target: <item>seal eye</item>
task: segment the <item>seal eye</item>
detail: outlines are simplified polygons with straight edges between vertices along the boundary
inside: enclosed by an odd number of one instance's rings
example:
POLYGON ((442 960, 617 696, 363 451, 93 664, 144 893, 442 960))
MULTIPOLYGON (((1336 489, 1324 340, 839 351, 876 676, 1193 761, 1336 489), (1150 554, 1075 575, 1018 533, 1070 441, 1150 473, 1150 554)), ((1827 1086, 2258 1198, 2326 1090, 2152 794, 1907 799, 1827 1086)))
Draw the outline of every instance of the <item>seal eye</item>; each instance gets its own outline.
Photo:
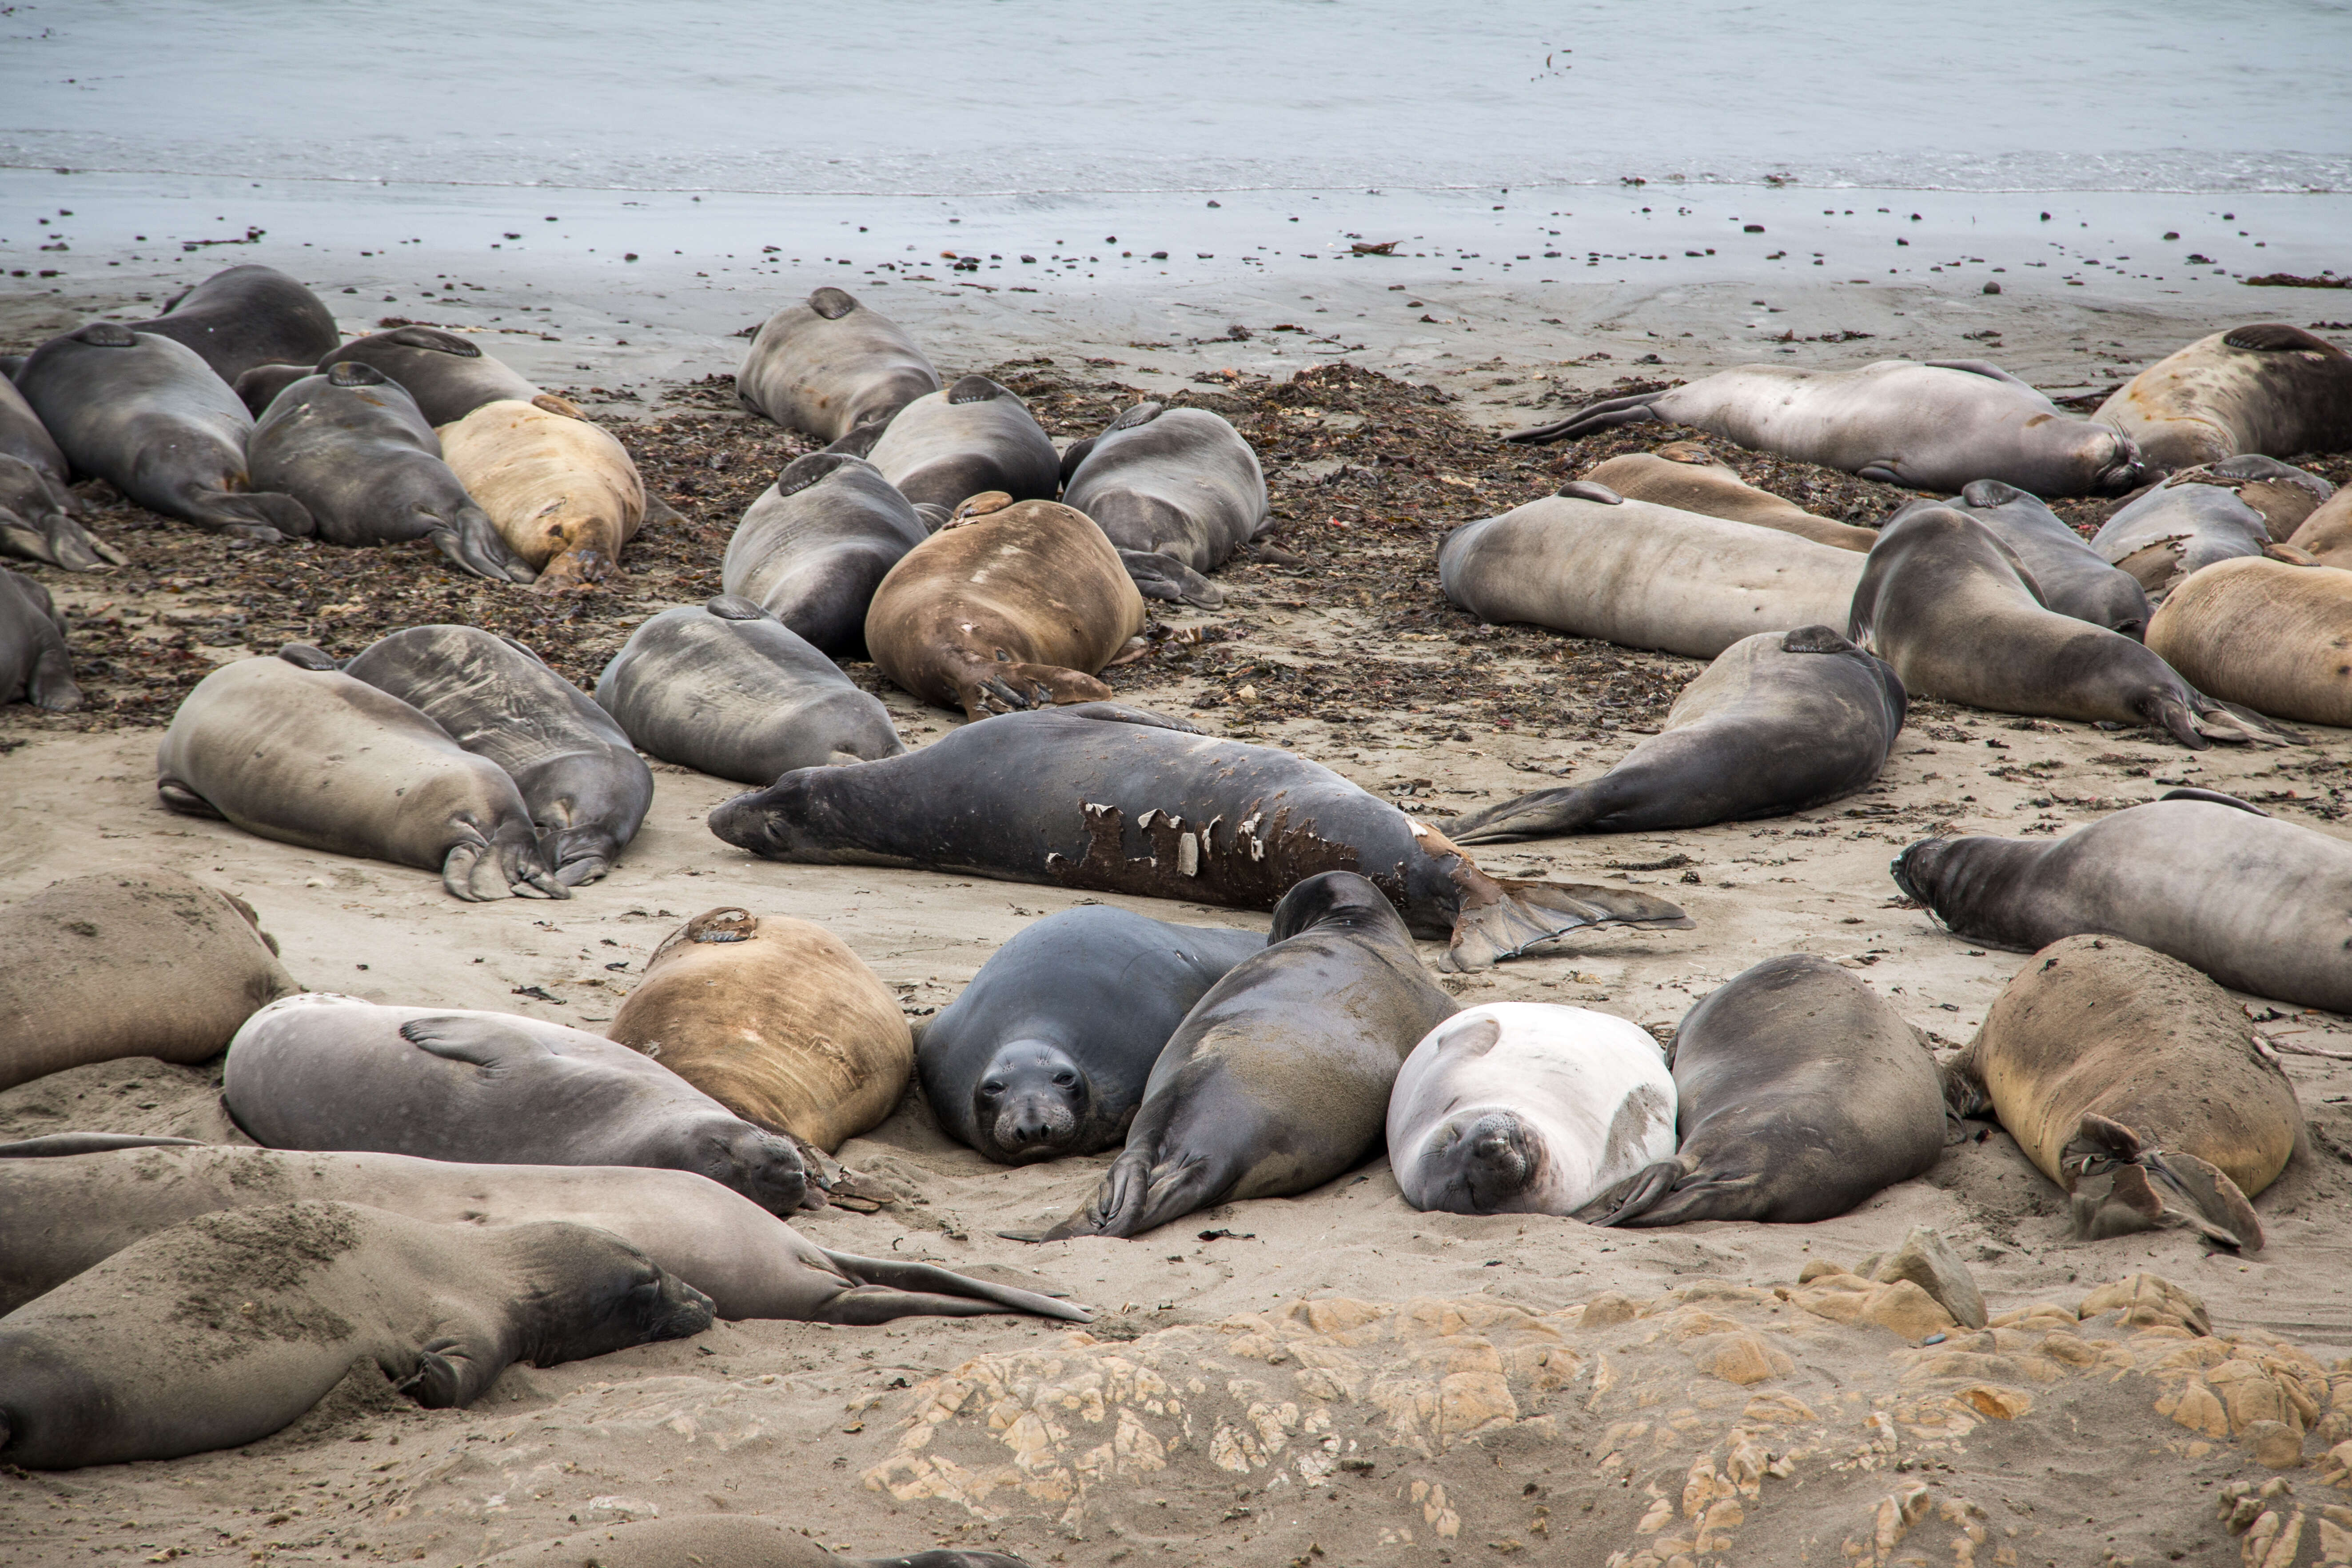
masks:
POLYGON ((1074 1084, 1077 1080, 1075 1072, 1067 1070, 1056 1072, 1053 1080, 1056 1086, 1066 1088, 1074 1084))
POLYGON ((1000 1096, 1004 1092, 1005 1087, 1002 1081, 992 1079, 982 1083, 980 1087, 980 1094, 985 1098, 994 1098, 1000 1096))

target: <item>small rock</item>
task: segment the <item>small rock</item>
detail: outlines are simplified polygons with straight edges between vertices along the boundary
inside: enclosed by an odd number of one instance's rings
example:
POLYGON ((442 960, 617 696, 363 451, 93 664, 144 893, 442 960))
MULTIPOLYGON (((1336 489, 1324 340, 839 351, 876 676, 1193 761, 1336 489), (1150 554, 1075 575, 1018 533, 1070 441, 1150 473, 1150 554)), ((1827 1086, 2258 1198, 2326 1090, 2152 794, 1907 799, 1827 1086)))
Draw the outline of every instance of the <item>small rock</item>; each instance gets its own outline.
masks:
POLYGON ((2120 1323, 2126 1327, 2173 1326, 2187 1328, 2200 1336, 2211 1334, 2210 1320, 2201 1300, 2192 1293, 2154 1275, 2141 1273, 2096 1289, 2083 1302, 2078 1313, 2084 1320, 2106 1311, 2121 1311, 2120 1323))
POLYGON ((2002 291, 2001 286, 1998 281, 1989 280, 1984 283, 1981 292, 1986 295, 2000 295, 2002 291))
POLYGON ((1923 1289, 1911 1279, 1899 1279, 1880 1287, 1867 1298, 1857 1321, 1889 1329, 1916 1343, 1935 1333, 1958 1326, 1952 1315, 1923 1289))
POLYGON ((1825 1259, 1816 1258, 1806 1263, 1801 1271, 1798 1284, 1809 1284, 1818 1279, 1848 1272, 1843 1267, 1825 1259))
POLYGON ((1611 1326, 1633 1321, 1638 1314, 1638 1306, 1629 1298, 1618 1292, 1604 1292, 1587 1303, 1579 1326, 1587 1329, 1611 1326))
POLYGON ((1957 1322, 1973 1329, 1985 1328, 1988 1317, 1981 1294, 1967 1266, 1937 1230, 1916 1226, 1895 1253, 1886 1256, 1868 1277, 1882 1282, 1912 1280, 1948 1311, 1957 1322))
POLYGON ((2304 1464, 2303 1440, 2301 1434, 2288 1424, 2274 1420, 2259 1420, 2249 1424, 2242 1436, 2249 1446, 2256 1462, 2273 1470, 2296 1468, 2304 1464))

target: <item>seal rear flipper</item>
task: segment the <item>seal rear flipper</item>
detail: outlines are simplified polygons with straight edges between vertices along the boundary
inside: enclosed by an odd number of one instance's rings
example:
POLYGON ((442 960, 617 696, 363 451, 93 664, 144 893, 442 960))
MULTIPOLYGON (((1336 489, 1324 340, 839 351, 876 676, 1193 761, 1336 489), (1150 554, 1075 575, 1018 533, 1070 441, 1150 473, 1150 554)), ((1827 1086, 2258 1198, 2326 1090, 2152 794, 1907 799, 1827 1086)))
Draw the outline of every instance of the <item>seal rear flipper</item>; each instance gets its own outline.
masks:
POLYGON ((2196 1155, 2159 1149, 2128 1127, 2094 1112, 2085 1112, 2061 1156, 2061 1170, 2072 1181, 2070 1206, 2078 1234, 2088 1239, 2101 1239, 2174 1225, 2194 1229, 2219 1246, 2259 1251, 2264 1242, 2259 1220, 2242 1190, 2224 1173, 2196 1155))
POLYGON ((203 1146, 203 1141, 177 1137, 96 1132, 62 1132, 0 1144, 0 1159, 61 1157, 132 1148, 179 1146, 203 1146))
POLYGON ((69 654, 63 647, 52 646, 44 649, 35 662, 26 682, 26 693, 35 706, 49 711, 70 711, 80 707, 84 700, 82 692, 72 678, 69 654))
POLYGON ((2225 1245, 2258 1252, 2264 1245, 2263 1230, 2249 1199, 2230 1176, 2202 1158, 2178 1151, 2151 1151, 2141 1163, 2165 1202, 2167 1214, 2225 1245))
POLYGON ((306 507, 292 496, 271 492, 201 490, 183 498, 179 517, 202 528, 266 542, 314 535, 317 524, 306 507))
POLYGON ((1070 705, 1103 701, 1116 695, 1109 686, 1086 672, 1046 664, 1001 660, 992 664, 973 663, 972 673, 956 681, 958 696, 970 719, 982 720, 994 713, 1059 705, 1070 705))
POLYGON ((1565 836, 1586 830, 1601 813, 1591 791, 1584 786, 1571 785, 1535 792, 1456 817, 1444 831, 1455 844, 1509 841, 1539 837, 1565 836))
POLYGON ((2189 722, 2197 735, 2226 743, 2249 743, 2274 746, 2309 743, 2305 735, 2239 706, 2209 698, 2191 688, 2189 722))
POLYGON ((167 808, 181 814, 217 820, 226 820, 224 815, 209 802, 182 782, 167 776, 158 779, 157 790, 159 796, 167 808))
MULTIPOLYGON (((89 532, 62 505, 51 503, 44 485, 34 491, 30 500, 13 506, 0 503, 0 555, 13 555, 77 572, 101 571, 110 564, 123 564, 126 558, 112 546, 89 532)), ((44 478, 20 460, 0 455, 0 480, 8 478, 11 465, 23 468, 37 479, 44 478)))
POLYGON ((583 593, 594 585, 620 574, 612 553, 595 543, 572 543, 547 562, 532 584, 533 591, 541 594, 583 593))
POLYGON ((1653 1209, 1687 1173, 1679 1157, 1652 1164, 1608 1188, 1571 1214, 1571 1217, 1597 1226, 1613 1226, 1653 1209))
POLYGON ((1145 552, 1121 548, 1117 552, 1137 590, 1144 598, 1185 603, 1202 608, 1217 608, 1225 601, 1223 590, 1183 563, 1156 552, 1145 552))
POLYGON ((476 505, 459 509, 451 519, 434 527, 427 535, 444 556, 465 572, 491 580, 530 584, 540 574, 512 552, 488 514, 476 505))
POLYGON ((1654 392, 1599 401, 1554 424, 1509 434, 1504 439, 1516 444, 1543 444, 1580 436, 1593 431, 1643 420, 1662 419, 1651 405, 1664 393, 1654 392))
POLYGON ((547 847, 528 823, 501 829, 494 837, 499 868, 505 878, 509 891, 514 895, 564 900, 572 897, 571 886, 562 880, 547 856, 547 847))
POLYGON ((643 522, 685 523, 690 520, 649 489, 646 491, 646 504, 643 522))
POLYGON ((455 897, 468 901, 489 901, 510 895, 509 886, 500 866, 495 847, 479 837, 468 837, 454 845, 446 854, 442 870, 445 889, 455 897))
POLYGON ((1678 905, 1632 890, 1581 884, 1488 878, 1481 871, 1465 895, 1451 934, 1449 952, 1437 966, 1444 972, 1469 972, 1486 969, 1584 927, 1610 923, 1633 923, 1664 929, 1689 929, 1695 924, 1678 905), (1485 898, 1478 897, 1478 882, 1492 889, 1485 898))
POLYGON ((1926 367, 1950 369, 1985 377, 2022 388, 2038 395, 2043 395, 2029 383, 1989 362, 1976 359, 1924 361, 1926 367))
POLYGON ((289 642, 280 646, 276 657, 302 669, 317 672, 337 671, 341 669, 341 663, 320 648, 305 643, 289 642))
MULTIPOLYGON (((863 1289, 878 1292, 878 1296, 894 1296, 909 1302, 953 1302, 954 1306, 916 1305, 901 1307, 890 1315, 971 1315, 993 1312, 1021 1312, 1078 1322, 1090 1321, 1092 1310, 1026 1290, 977 1279, 929 1264, 876 1258, 823 1249, 827 1259, 863 1289)), ((866 1316, 866 1307, 853 1309, 856 1315, 835 1316, 835 1309, 850 1298, 846 1293, 826 1308, 820 1321, 863 1323, 888 1321, 885 1318, 866 1316)))
POLYGON ((1203 732, 1195 726, 1169 715, 1130 704, 1109 700, 1069 705, 1067 711, 1069 716, 1108 722, 1129 723, 1196 734, 1203 732))

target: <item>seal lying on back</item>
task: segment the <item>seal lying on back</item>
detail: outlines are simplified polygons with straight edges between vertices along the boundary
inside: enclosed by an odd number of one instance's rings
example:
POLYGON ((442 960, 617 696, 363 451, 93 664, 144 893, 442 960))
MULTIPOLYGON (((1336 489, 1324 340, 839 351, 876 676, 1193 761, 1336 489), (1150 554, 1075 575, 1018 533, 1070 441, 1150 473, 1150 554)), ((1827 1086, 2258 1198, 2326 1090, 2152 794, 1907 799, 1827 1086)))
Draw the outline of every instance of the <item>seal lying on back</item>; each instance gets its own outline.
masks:
POLYGON ((1150 597, 1213 606, 1223 603, 1223 592, 1202 578, 1263 530, 1269 517, 1266 486, 1254 449, 1226 420, 1211 411, 1145 402, 1120 413, 1099 435, 1074 443, 1061 459, 1063 502, 1092 518, 1120 553, 1141 591, 1150 597))
POLYGON ((739 1192, 776 1214, 803 1207, 808 1180, 801 1156, 788 1141, 750 1125, 660 1065, 627 1047, 560 1025, 500 1013, 385 1006, 320 992, 289 998, 260 1010, 240 1028, 226 1055, 222 1098, 237 1124, 264 1147, 377 1152, 477 1163, 647 1166, 695 1172, 739 1192))
POLYGON ((752 339, 736 375, 737 396, 744 405, 787 428, 801 430, 828 443, 868 424, 886 424, 913 400, 940 389, 938 373, 903 329, 842 289, 828 286, 814 290, 804 302, 783 308, 769 318, 752 339))
POLYGON ((66 626, 45 585, 0 566, 0 706, 23 699, 46 710, 68 711, 79 707, 84 697, 72 677, 66 626))
POLYGON ((1450 939, 1449 966, 1479 970, 1571 931, 1595 924, 1688 925, 1680 908, 1628 889, 1492 879, 1444 837, 1322 766, 1279 749, 1202 735, 1159 713, 1106 702, 1012 714, 962 726, 914 753, 858 768, 805 768, 714 808, 709 825, 720 839, 773 860, 917 868, 1244 908, 1269 909, 1297 883, 1323 870, 1348 869, 1370 878, 1419 934, 1450 939))
POLYGON ((608 1232, 558 1222, 489 1228, 427 1224, 365 1206, 308 1201, 208 1215, 152 1236, 0 1320, 0 1459, 26 1468, 59 1469, 185 1455, 249 1443, 283 1428, 310 1410, 360 1362, 371 1360, 397 1388, 429 1409, 467 1405, 517 1360, 546 1366, 706 1331, 712 1320, 710 1301, 608 1232))
POLYGON ((2143 637, 2151 608, 2138 580, 2110 563, 2038 498, 2000 481, 1977 479, 1948 502, 1924 500, 1909 503, 1887 520, 1888 524, 1912 511, 1939 505, 1976 520, 2017 556, 2049 609, 2138 639, 2143 637))
POLYGON ((2352 728, 2352 571, 2249 557, 2216 563, 2188 576, 2167 597, 2149 625, 2147 644, 2187 679, 2216 698, 2283 719, 2352 728))
POLYGON ((822 653, 852 657, 866 655, 865 621, 875 591, 894 564, 929 534, 927 521, 871 464, 845 454, 816 452, 795 458, 746 511, 726 549, 721 577, 723 591, 757 604, 822 653))
POLYGON ((611 434, 553 400, 499 400, 484 404, 457 422, 437 427, 443 456, 516 556, 539 574, 534 588, 548 593, 583 588, 615 571, 623 546, 635 534, 647 514, 648 494, 628 453, 611 434))
POLYGON ((1982 361, 1911 362, 1889 359, 1842 373, 1769 364, 1735 368, 1672 389, 1600 401, 1556 424, 1507 437, 1517 442, 1549 442, 1646 418, 1693 426, 1747 447, 1842 469, 1881 482, 1952 493, 1976 479, 1994 478, 2044 497, 2119 493, 2141 482, 2142 461, 2131 440, 2112 426, 2066 413, 2026 383, 1982 361))
POLYGON ((38 418, 8 378, 0 377, 0 555, 13 555, 77 571, 93 571, 125 560, 118 551, 89 534, 73 516, 80 505, 68 488, 69 469, 67 459, 38 418))
POLYGON ((749 600, 724 595, 700 605, 668 609, 641 624, 599 677, 594 700, 643 751, 667 761, 741 783, 764 784, 793 770, 898 756, 906 752, 881 701, 855 686, 835 664, 749 600))
POLYGON ((1649 453, 1630 453, 1606 459, 1580 477, 1630 500, 1768 528, 1851 551, 1866 552, 1876 537, 1875 531, 1815 516, 1780 496, 1747 484, 1734 470, 1696 442, 1675 442, 1649 453))
MULTIPOLYGON (((432 327, 408 326, 356 339, 321 358, 316 368, 324 373, 339 363, 352 362, 371 365, 410 393, 428 424, 436 428, 457 422, 487 403, 502 400, 530 402, 549 395, 464 336, 432 327)), ((551 398, 560 413, 572 407, 562 398, 551 398)))
POLYGON ((337 349, 342 341, 331 310, 296 279, 268 266, 245 264, 220 271, 177 295, 156 319, 131 324, 133 331, 171 338, 198 353, 224 383, 233 384, 248 370, 265 363, 313 364, 337 349))
POLYGON ((578 1568, 586 1562, 603 1568, 678 1568, 685 1563, 705 1568, 1029 1568, 1024 1559, 983 1550, 942 1548, 881 1559, 855 1561, 835 1555, 776 1519, 734 1513, 676 1516, 582 1530, 574 1534, 512 1548, 483 1561, 479 1568, 578 1568))
POLYGON ((1462 816, 1447 826, 1456 843, 1482 843, 1558 834, 1683 828, 1793 813, 1851 794, 1875 780, 1901 727, 1907 705, 1904 686, 1888 666, 1825 626, 1780 634, 1761 633, 1733 644, 1677 697, 1659 734, 1643 740, 1598 780, 1535 793, 1462 816))
POLYGON ((1407 930, 1381 889, 1351 872, 1326 872, 1297 883, 1276 905, 1266 948, 1239 963, 1202 997, 1153 1066, 1125 1147, 1087 1206, 1045 1234, 1046 1241, 1084 1235, 1132 1237, 1221 1202, 1303 1194, 1361 1164, 1379 1150, 1386 1108, 1401 1065, 1418 1041, 1457 1007, 1421 964, 1407 930))
POLYGON ((1612 1015, 1553 1005, 1507 1002, 1472 1009, 1438 1024, 1412 1050, 1396 1079, 1386 1116, 1388 1153, 1402 1195, 1414 1209, 1469 1214, 1517 1213, 1572 1215, 1606 1189, 1674 1153, 1675 1089, 1656 1043, 1644 1028, 1612 1015))
POLYGON ((2346 965, 2343 930, 2352 905, 2352 846, 2333 836, 2268 817, 2239 801, 2168 797, 2105 817, 2061 839, 2011 840, 1979 836, 1923 840, 1906 848, 1890 868, 1896 885, 1957 935, 2007 949, 2032 952, 2071 934, 2116 935, 2181 960, 2235 990, 2339 1012, 2352 1012, 2352 968, 2346 965))
POLYGON ((2334 488, 2317 476, 2259 455, 2237 457, 2179 472, 2112 514, 2091 542, 2092 550, 2138 581, 2150 597, 2160 597, 2189 574, 2221 560, 2265 554, 2300 560, 2294 551, 2280 548, 2332 493, 2334 488))
POLYGON ((1841 967, 1811 954, 1791 954, 1756 964, 1706 996, 1686 1015, 1675 1037, 1671 1063, 1678 1100, 1679 1150, 1597 1201, 1584 1216, 1602 1225, 1664 1226, 1703 1219, 1809 1223, 1845 1214, 1888 1185, 1925 1173, 1939 1159, 1947 1137, 1943 1099, 1936 1059, 1892 1007, 1841 967))
POLYGON ((955 509, 970 497, 990 491, 1004 491, 1013 500, 1052 500, 1059 489, 1060 459, 1050 440, 1016 394, 984 376, 970 374, 948 388, 914 399, 886 424, 868 424, 834 443, 830 449, 868 458, 911 501, 955 509))
POLYGON ((924 1030, 916 1052, 926 1102, 950 1135, 1001 1163, 1021 1164, 1106 1149, 1123 1142, 1160 1051, 1203 994, 1237 963, 1266 945, 1255 931, 1170 924, 1107 905, 1072 909, 1026 926, 992 956, 962 991, 924 1030))
POLYGON ((2243 453, 2285 458, 2314 451, 2338 451, 2352 446, 2352 354, 2307 331, 2284 323, 2245 325, 2200 339, 2142 372, 2107 399, 2094 416, 2135 440, 2152 467, 2161 470, 2213 463, 2243 453))

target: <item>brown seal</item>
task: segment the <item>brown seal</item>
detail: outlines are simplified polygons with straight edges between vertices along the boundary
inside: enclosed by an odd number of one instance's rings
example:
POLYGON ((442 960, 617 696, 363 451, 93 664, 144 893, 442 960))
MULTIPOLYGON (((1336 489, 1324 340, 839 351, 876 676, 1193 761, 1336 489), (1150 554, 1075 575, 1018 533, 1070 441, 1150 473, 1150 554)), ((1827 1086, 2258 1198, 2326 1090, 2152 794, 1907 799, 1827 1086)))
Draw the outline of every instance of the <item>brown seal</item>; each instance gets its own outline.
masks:
POLYGON ((2198 340, 2144 371, 2109 397, 2093 417, 2130 437, 2153 469, 2184 468, 2248 453, 2284 458, 2310 451, 2337 451, 2352 445, 2352 355, 2307 331, 2281 322, 2245 325, 2198 340))
POLYGON ((649 508, 646 489, 629 455, 616 438, 556 397, 489 401, 437 431, 445 458, 515 554, 541 574, 534 586, 542 593, 583 588, 615 571, 622 548, 642 525, 649 508))
POLYGON ((2352 486, 2340 488, 2296 526, 2288 542, 2291 546, 2308 554, 2320 564, 2352 569, 2352 486))
POLYGON ((2195 572, 2174 588, 2148 624, 2147 646, 2198 688, 2212 696, 2277 718, 2352 728, 2352 571, 2245 556, 2221 562, 2195 572))
POLYGON ((1605 487, 1628 499, 1778 530, 1845 550, 1866 552, 1876 539, 1876 531, 1822 518, 1773 493, 1747 484, 1735 471, 1698 442, 1675 442, 1647 453, 1626 453, 1608 459, 1587 470, 1581 479, 1605 487))

